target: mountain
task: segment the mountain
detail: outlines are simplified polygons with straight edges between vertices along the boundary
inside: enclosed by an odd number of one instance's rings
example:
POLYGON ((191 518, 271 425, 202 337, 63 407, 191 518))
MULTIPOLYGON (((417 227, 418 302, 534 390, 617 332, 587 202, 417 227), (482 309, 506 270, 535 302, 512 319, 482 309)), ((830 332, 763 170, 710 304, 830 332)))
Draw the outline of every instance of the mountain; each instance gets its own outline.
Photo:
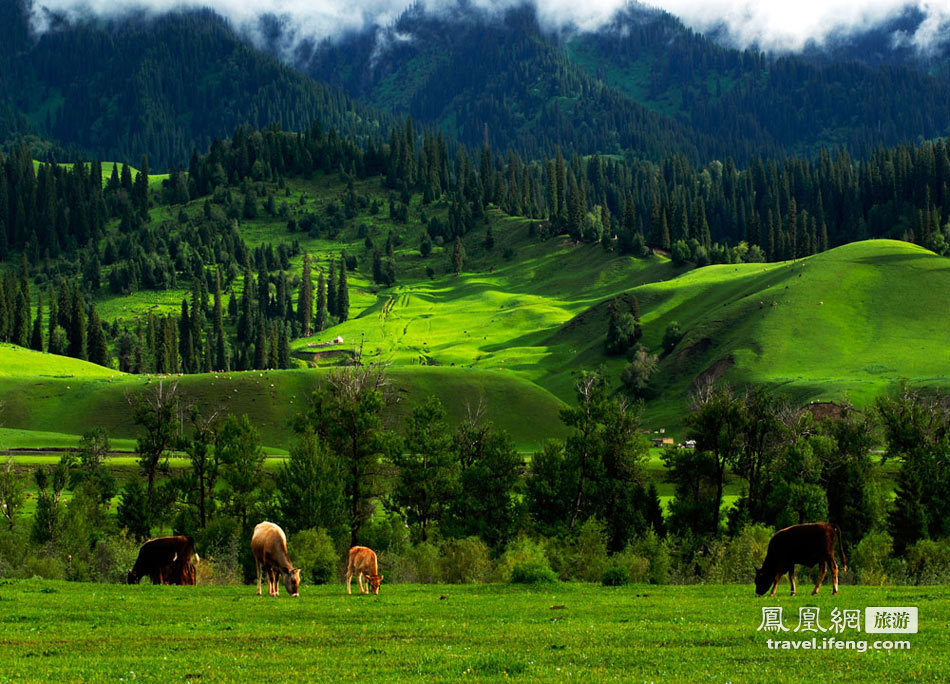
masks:
POLYGON ((817 60, 808 56, 770 56, 757 51, 731 49, 691 30, 668 13, 633 4, 618 12, 610 23, 594 31, 544 29, 530 5, 495 13, 464 6, 432 13, 416 5, 387 27, 373 27, 298 52, 295 64, 304 71, 378 107, 436 124, 469 144, 479 144, 486 135, 495 148, 513 147, 530 156, 551 153, 555 145, 580 154, 621 152, 631 148, 639 156, 656 159, 674 153, 701 160, 731 157, 742 163, 759 155, 815 154, 820 147, 845 147, 854 155, 865 156, 876 146, 936 137, 950 133, 950 90, 925 70, 900 62, 862 63, 849 58, 817 60))
POLYGON ((866 156, 874 147, 946 135, 950 130, 950 94, 944 82, 913 61, 908 50, 894 52, 889 38, 897 28, 836 41, 838 53, 825 53, 820 60, 814 48, 804 55, 769 56, 754 50, 741 51, 722 46, 710 38, 692 31, 668 14, 633 5, 616 14, 612 22, 596 31, 576 34, 564 43, 573 60, 613 88, 649 107, 689 124, 697 132, 728 141, 737 150, 753 147, 757 154, 781 150, 787 153, 814 154, 819 147, 844 147, 857 156, 866 156), (868 56, 865 62, 856 60, 858 53, 868 56))
POLYGON ((155 169, 186 165, 193 149, 206 150, 212 138, 229 136, 239 124, 263 128, 278 125, 287 130, 300 130, 318 118, 324 126, 358 138, 389 133, 390 118, 351 99, 338 90, 315 82, 256 49, 235 33, 226 21, 209 10, 172 12, 155 18, 70 21, 55 18, 48 30, 38 36, 31 32, 24 0, 0 0, 0 140, 31 135, 52 140, 60 146, 98 157, 137 162, 144 152, 155 169))
POLYGON ((420 4, 409 9, 389 27, 375 27, 298 51, 295 65, 315 78, 343 88, 347 93, 379 108, 435 124, 450 135, 469 145, 480 145, 485 138, 497 149, 513 148, 530 157, 553 154, 557 145, 568 151, 618 153, 631 149, 641 156, 657 159, 677 153, 695 159, 725 154, 727 147, 713 138, 643 106, 603 83, 572 62, 557 40, 542 31, 534 7, 524 6, 501 12, 489 12, 461 4, 451 10, 428 14, 420 4))

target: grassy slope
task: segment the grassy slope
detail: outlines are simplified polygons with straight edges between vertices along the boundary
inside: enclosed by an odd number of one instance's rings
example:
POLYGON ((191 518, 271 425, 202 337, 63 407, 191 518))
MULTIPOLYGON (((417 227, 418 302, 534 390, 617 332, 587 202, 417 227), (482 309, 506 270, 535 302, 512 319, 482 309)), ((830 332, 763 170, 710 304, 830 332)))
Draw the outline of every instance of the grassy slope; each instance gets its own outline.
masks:
MULTIPOLYGON (((573 401, 572 383, 580 370, 605 364, 616 382, 625 360, 603 356, 607 298, 632 290, 640 301, 645 345, 657 352, 667 323, 678 320, 687 336, 662 363, 655 398, 647 406, 648 425, 677 429, 695 377, 715 366, 731 381, 772 383, 798 400, 849 399, 861 405, 902 376, 922 384, 950 385, 950 367, 939 331, 948 329, 950 318, 943 304, 950 294, 949 262, 915 246, 893 241, 868 241, 790 263, 723 265, 688 271, 661 257, 639 260, 604 252, 600 246, 576 246, 558 237, 541 242, 527 237, 531 221, 488 210, 496 246, 484 248, 485 226, 479 225, 465 238, 466 262, 460 277, 448 272, 449 248, 437 246, 427 260, 418 255, 423 216, 445 218, 449 207, 442 201, 423 207, 414 197, 408 225, 396 223, 388 214, 388 191, 377 178, 356 182, 356 193, 381 205, 375 216, 365 209, 333 238, 287 232, 285 220, 263 214, 239 227, 249 246, 298 240, 323 265, 342 250, 359 258, 358 270, 350 273, 351 320, 293 344, 300 365, 315 365, 312 346, 342 336, 346 353, 362 345, 367 358, 390 363, 402 396, 410 397, 393 414, 398 417, 416 400, 434 391, 447 402, 454 418, 464 414, 464 401, 484 397, 496 424, 511 429, 522 449, 535 449, 545 437, 560 434, 556 413, 562 401, 573 401), (391 230, 397 235, 397 286, 383 290, 371 281, 371 256, 358 229, 360 225, 379 248, 391 230)), ((45 379, 35 384, 9 350, 0 353, 0 394, 6 399, 5 426, 66 433, 85 426, 90 416, 109 424, 120 438, 133 435, 123 414, 124 391, 145 382, 140 378, 108 379, 114 372, 97 370, 99 383, 45 379), (95 410, 100 402, 111 411, 95 410)), ((319 377, 319 370, 267 373, 275 391, 267 402, 251 397, 254 374, 235 374, 228 404, 261 422, 269 446, 285 450, 288 440, 286 421, 319 377)), ((96 303, 103 320, 130 323, 149 310, 177 313, 185 290, 115 296, 103 288, 96 303)), ((344 188, 337 174, 317 174, 310 180, 294 179, 274 196, 294 212, 322 212, 330 201, 340 201, 344 188)), ((201 215, 203 198, 181 207, 155 206, 152 222, 176 221, 179 214, 201 215)), ((194 376, 182 382, 202 402, 220 398, 213 378, 194 376)), ((45 368, 40 375, 86 374, 45 368)), ((299 271, 301 256, 292 259, 291 274, 299 271)), ((233 289, 244 288, 240 276, 233 289)))
MULTIPOLYGON (((118 164, 121 173, 121 162, 101 162, 101 169, 103 188, 111 176, 114 167, 118 164)), ((169 178, 169 174, 154 174, 150 173, 148 179, 149 188, 153 190, 160 190, 162 181, 169 178)), ((135 167, 129 166, 133 181, 137 178, 139 171, 135 167)), ((34 172, 38 170, 42 162, 33 159, 34 172)), ((74 166, 72 163, 59 163, 58 166, 70 169, 74 166)))
MULTIPOLYGON (((4 404, 3 427, 15 429, 4 446, 36 446, 36 436, 17 431, 33 431, 80 434, 93 425, 102 425, 116 438, 133 438, 137 433, 130 416, 128 397, 148 391, 159 379, 116 374, 111 378, 107 372, 101 377, 33 377, 27 382, 24 378, 0 376, 0 399, 4 404)), ((394 368, 389 372, 394 403, 385 416, 389 425, 396 428, 412 407, 432 394, 441 398, 454 421, 466 416, 467 402, 475 406, 481 397, 488 410, 486 417, 498 427, 511 431, 519 447, 526 450, 538 449, 546 438, 563 433, 556 416, 561 404, 553 395, 525 380, 490 371, 417 368, 394 368), (512 405, 523 407, 518 415, 509 410, 512 405)), ((164 382, 178 382, 186 401, 208 407, 218 407, 235 414, 247 413, 261 432, 266 445, 284 450, 293 442, 289 420, 306 406, 306 401, 328 369, 302 369, 297 370, 184 376, 180 378, 166 378, 164 382)), ((91 365, 78 362, 81 371, 91 365)))
POLYGON ((701 677, 716 681, 804 682, 820 671, 823 681, 946 681, 950 595, 945 587, 846 587, 834 598, 827 586, 818 597, 755 599, 750 586, 632 586, 612 588, 572 583, 533 589, 502 585, 450 586, 384 584, 379 597, 345 596, 342 586, 302 587, 300 599, 256 597, 254 587, 196 587, 103 585, 31 580, 4 582, 0 592, 0 639, 5 647, 0 673, 11 681, 124 680, 164 681, 190 679, 233 681, 273 680, 276 673, 292 673, 295 680, 336 682, 365 678, 369 666, 374 681, 456 681, 465 678, 493 681, 695 681, 701 677), (869 606, 919 606, 919 634, 874 635, 851 629, 841 633, 794 633, 800 606, 819 606, 819 623, 827 629, 833 607, 859 609, 869 606), (829 636, 842 640, 907 639, 912 647, 902 651, 821 650, 809 652, 768 650, 767 639, 811 640, 829 636), (758 631, 764 605, 784 607, 785 634, 758 631))

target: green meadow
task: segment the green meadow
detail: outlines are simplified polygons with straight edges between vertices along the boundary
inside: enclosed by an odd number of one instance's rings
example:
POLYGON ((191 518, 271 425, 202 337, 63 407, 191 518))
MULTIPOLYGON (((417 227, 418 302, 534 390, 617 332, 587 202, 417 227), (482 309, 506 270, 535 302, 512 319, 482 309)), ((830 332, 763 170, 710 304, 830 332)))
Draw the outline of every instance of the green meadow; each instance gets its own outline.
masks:
POLYGON ((755 599, 751 585, 629 586, 612 588, 576 583, 561 583, 530 588, 510 585, 384 585, 378 596, 347 596, 342 585, 302 586, 300 599, 258 597, 254 586, 131 586, 32 580, 0 581, 0 681, 338 681, 369 678, 381 682, 424 681, 681 681, 796 682, 821 677, 821 681, 946 681, 950 668, 950 591, 945 587, 887 587, 843 586, 837 597, 826 586, 820 595, 755 599), (878 635, 847 628, 843 633, 794 632, 800 606, 819 608, 819 625, 829 630, 832 608, 862 610, 868 606, 918 606, 919 633, 907 635, 878 635), (822 641, 829 634, 842 641, 867 641, 867 650, 769 650, 767 639, 822 641), (763 606, 782 606, 787 633, 760 632, 763 606), (907 640, 908 650, 874 650, 874 641, 907 640))
MULTIPOLYGON (((393 427, 417 404, 433 393, 446 404, 452 421, 481 404, 496 426, 510 431, 522 452, 538 450, 546 438, 563 436, 558 410, 574 400, 573 384, 582 371, 602 367, 618 393, 625 359, 604 355, 608 300, 624 293, 637 295, 645 347, 662 356, 644 407, 644 425, 680 437, 689 395, 703 380, 767 384, 801 404, 813 401, 852 402, 861 408, 904 377, 921 386, 950 387, 950 362, 943 333, 950 328, 950 261, 905 242, 881 240, 854 243, 794 262, 677 267, 660 254, 638 259, 556 237, 543 240, 529 236, 536 221, 504 215, 494 207, 466 238, 464 268, 457 276, 449 266, 450 246, 436 245, 428 259, 418 253, 425 219, 447 217, 446 201, 423 206, 418 196, 412 198, 408 224, 389 217, 388 190, 375 178, 355 182, 356 194, 380 208, 375 213, 365 206, 332 237, 287 231, 286 219, 265 215, 241 222, 239 230, 249 246, 296 241, 323 266, 343 250, 358 260, 350 276, 350 319, 313 337, 293 341, 294 370, 198 375, 174 379, 192 401, 250 415, 273 451, 285 452, 292 438, 288 423, 330 367, 362 350, 364 359, 388 365, 392 401, 386 419, 393 427), (395 238, 397 285, 387 288, 374 284, 367 238, 381 248, 391 231, 395 238), (685 335, 670 354, 662 354, 663 331, 677 321, 685 335), (485 244, 489 227, 495 244, 485 244), (339 336, 343 344, 325 346, 339 336)), ((161 379, 130 376, 74 360, 0 346, 0 424, 12 433, 3 446, 59 446, 64 440, 41 434, 79 435, 91 425, 101 424, 118 440, 136 436, 127 411, 127 398, 161 379)), ((103 320, 131 326, 148 313, 177 313, 186 289, 116 296, 103 287, 95 302, 103 320)), ((316 173, 310 180, 288 179, 283 189, 267 185, 290 213, 322 212, 346 192, 337 174, 316 173)), ((203 198, 179 207, 153 206, 153 224, 203 212, 203 198)), ((291 258, 291 276, 298 274, 303 256, 291 258)), ((229 289, 239 294, 244 286, 240 275, 229 289)))

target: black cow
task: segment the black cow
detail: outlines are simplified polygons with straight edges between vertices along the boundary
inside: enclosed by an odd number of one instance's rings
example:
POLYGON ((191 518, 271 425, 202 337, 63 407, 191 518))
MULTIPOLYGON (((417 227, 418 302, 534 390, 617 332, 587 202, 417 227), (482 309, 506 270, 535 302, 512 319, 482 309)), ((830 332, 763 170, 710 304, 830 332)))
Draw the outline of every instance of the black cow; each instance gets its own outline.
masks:
POLYGON ((847 573, 847 562, 839 527, 825 522, 796 525, 780 530, 774 534, 769 543, 767 554, 762 566, 755 573, 756 596, 763 596, 771 585, 770 596, 775 596, 777 585, 782 575, 788 573, 792 596, 796 594, 795 575, 795 564, 810 566, 819 565, 820 572, 812 595, 816 595, 827 573, 827 564, 831 567, 833 579, 833 594, 838 592, 838 568, 834 556, 834 550, 836 535, 840 547, 843 564, 843 571, 847 573))
POLYGON ((195 551, 193 539, 189 536, 174 536, 153 539, 148 541, 141 547, 135 564, 128 574, 127 580, 128 584, 138 584, 143 576, 148 576, 153 584, 165 584, 192 585, 196 584, 196 572, 192 557, 197 561, 201 560, 195 551))

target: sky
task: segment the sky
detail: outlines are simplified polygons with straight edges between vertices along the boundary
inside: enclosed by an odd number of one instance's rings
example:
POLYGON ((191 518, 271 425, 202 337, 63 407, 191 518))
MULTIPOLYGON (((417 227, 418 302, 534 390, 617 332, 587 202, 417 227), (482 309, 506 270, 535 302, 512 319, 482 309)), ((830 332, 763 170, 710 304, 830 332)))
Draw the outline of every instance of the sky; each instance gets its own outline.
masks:
MULTIPOLYGON (((651 0, 648 4, 664 9, 679 17, 686 24, 700 31, 724 25, 732 41, 739 47, 754 45, 767 50, 784 52, 801 50, 809 41, 820 44, 829 37, 872 27, 910 5, 919 7, 927 18, 915 35, 897 36, 893 39, 925 51, 937 41, 944 40, 950 23, 950 0, 651 0)), ((183 7, 206 6, 229 18, 238 27, 252 28, 262 13, 270 13, 290 20, 298 36, 320 38, 374 24, 385 26, 403 11, 412 0, 132 0, 119 5, 124 8, 137 7, 159 12, 183 7)), ((557 27, 571 24, 586 29, 597 28, 628 0, 534 0, 543 23, 557 27)), ((116 0, 34 0, 34 23, 41 31, 44 25, 42 7, 58 12, 115 14, 116 0)), ((524 0, 467 0, 470 5, 491 9, 523 4, 524 0)), ((421 0, 422 4, 432 11, 458 0, 421 0)))

